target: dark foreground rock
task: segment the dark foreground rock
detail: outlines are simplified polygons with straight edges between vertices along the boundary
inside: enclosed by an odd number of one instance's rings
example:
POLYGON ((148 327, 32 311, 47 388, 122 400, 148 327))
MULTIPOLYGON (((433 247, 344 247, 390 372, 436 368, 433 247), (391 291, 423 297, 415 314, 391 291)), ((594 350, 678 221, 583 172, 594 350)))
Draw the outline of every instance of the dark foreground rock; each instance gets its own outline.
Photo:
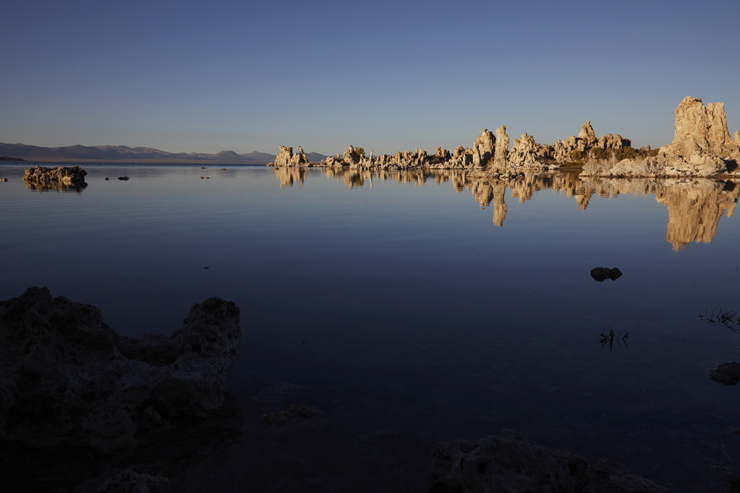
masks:
POLYGON ((642 493, 662 492, 667 491, 652 482, 631 473, 619 463, 602 458, 594 465, 589 466, 584 458, 565 450, 550 449, 527 440, 521 435, 510 430, 503 430, 503 436, 486 436, 476 444, 459 439, 440 444, 433 450, 430 478, 430 493, 558 492, 563 493, 605 493, 609 492, 642 493))
POLYGON ((716 382, 726 385, 733 386, 740 382, 740 364, 736 362, 725 362, 710 370, 709 375, 710 379, 716 382))
POLYGON ((622 276, 621 271, 617 268, 612 268, 612 269, 601 267, 597 267, 591 270, 591 274, 592 278, 598 282, 602 282, 605 280, 610 279, 613 281, 617 279, 622 276))
MULTIPOLYGON (((242 410, 224 388, 226 374, 235 361, 241 345, 240 312, 234 304, 214 297, 193 306, 181 328, 168 335, 148 335, 141 339, 119 335, 106 325, 96 307, 70 301, 63 297, 53 298, 47 288, 30 288, 21 296, 0 303, 0 465, 0 481, 5 491, 55 491, 70 487, 75 491, 95 491, 103 480, 130 468, 138 474, 171 476, 189 464, 217 457, 241 438, 242 410)), ((137 479, 130 474, 122 478, 137 479)))
POLYGON ((23 179, 28 189, 39 191, 47 191, 51 190, 62 191, 80 191, 86 187, 85 177, 88 173, 79 166, 50 168, 38 166, 26 169, 23 179))
POLYGON ((22 296, 0 303, 0 442, 16 441, 34 447, 59 445, 88 446, 102 452, 136 443, 138 435, 169 429, 171 420, 190 416, 204 417, 219 408, 224 400, 224 380, 240 349, 239 309, 232 303, 214 297, 193 306, 182 327, 169 335, 147 335, 142 339, 120 336, 105 324, 96 306, 74 303, 63 297, 52 298, 48 289, 34 287, 27 290, 22 296))

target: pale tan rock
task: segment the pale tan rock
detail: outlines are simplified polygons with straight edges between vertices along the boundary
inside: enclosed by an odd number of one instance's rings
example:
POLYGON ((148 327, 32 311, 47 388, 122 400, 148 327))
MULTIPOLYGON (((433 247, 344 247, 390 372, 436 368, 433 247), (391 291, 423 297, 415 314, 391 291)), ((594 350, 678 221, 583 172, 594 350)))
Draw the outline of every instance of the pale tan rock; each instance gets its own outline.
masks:
POLYGON ((597 141, 593 127, 591 126, 591 122, 589 119, 586 124, 583 125, 579 133, 578 138, 585 142, 585 146, 593 146, 597 141))
POLYGON ((481 135, 478 136, 473 146, 473 165, 476 167, 481 167, 486 165, 493 156, 495 151, 495 145, 496 137, 487 129, 483 129, 481 135))
POLYGON ((496 129, 496 144, 494 158, 494 168, 502 168, 507 166, 507 158, 509 150, 510 140, 506 132, 506 127, 502 125, 502 126, 496 129))
POLYGON ((513 147, 508 155, 508 161, 513 164, 526 166, 539 165, 538 159, 539 144, 536 143, 533 136, 528 135, 525 131, 519 139, 515 139, 513 147))

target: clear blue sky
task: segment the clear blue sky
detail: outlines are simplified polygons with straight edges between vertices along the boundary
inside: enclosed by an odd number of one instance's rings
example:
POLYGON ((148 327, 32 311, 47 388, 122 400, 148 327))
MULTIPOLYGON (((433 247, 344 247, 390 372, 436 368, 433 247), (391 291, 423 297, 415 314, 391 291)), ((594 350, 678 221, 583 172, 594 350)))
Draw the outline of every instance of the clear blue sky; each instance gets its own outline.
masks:
POLYGON ((731 133, 740 128, 740 1, 545 1, 515 2, 475 1, 439 2, 378 1, 355 4, 344 1, 244 1, 208 2, 4 0, 0 9, 0 142, 55 146, 79 144, 145 146, 177 152, 258 151, 276 153, 278 145, 302 146, 305 150, 335 155, 350 143, 381 154, 416 148, 470 146, 483 127, 493 130, 504 123, 512 139, 526 131, 542 144, 577 134, 584 121, 591 119, 597 135, 619 132, 636 146, 665 144, 673 139, 673 110, 687 94, 711 102, 724 101, 731 133))

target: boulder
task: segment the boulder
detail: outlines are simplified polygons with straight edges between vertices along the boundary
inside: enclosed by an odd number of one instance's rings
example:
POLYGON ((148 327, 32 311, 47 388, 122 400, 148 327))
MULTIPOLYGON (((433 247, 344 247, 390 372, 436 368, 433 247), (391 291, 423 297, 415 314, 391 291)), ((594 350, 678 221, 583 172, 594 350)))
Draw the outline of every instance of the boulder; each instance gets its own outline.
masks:
POLYGON ((607 279, 615 280, 622 276, 621 271, 617 268, 612 268, 612 269, 601 267, 597 267, 591 270, 591 277, 598 282, 602 282, 607 279))
POLYGON ((80 191, 86 187, 85 177, 88 173, 79 166, 47 168, 47 167, 36 166, 36 167, 26 169, 23 179, 29 189, 40 191, 56 190, 61 191, 69 190, 80 191))
POLYGON ((709 375, 710 379, 716 382, 729 386, 733 386, 740 382, 740 364, 736 362, 725 362, 710 370, 709 375))
POLYGON ((510 430, 503 430, 502 436, 486 436, 476 444, 459 439, 437 445, 433 451, 430 478, 430 493, 534 492, 587 493, 623 492, 628 493, 662 493, 667 491, 653 482, 633 474, 623 465, 607 459, 600 459, 596 464, 589 466, 584 458, 568 451, 547 448, 528 440, 521 435, 510 430))
POLYGON ((101 453, 136 444, 141 435, 151 436, 168 429, 178 420, 209 416, 220 408, 224 400, 225 375, 234 363, 241 346, 241 330, 239 326, 239 309, 232 303, 214 297, 193 305, 181 328, 168 335, 146 335, 141 339, 118 335, 102 319, 99 309, 91 305, 72 302, 63 297, 52 298, 48 289, 31 287, 18 297, 0 303, 0 442, 13 442, 32 447, 63 446, 91 447, 101 453))

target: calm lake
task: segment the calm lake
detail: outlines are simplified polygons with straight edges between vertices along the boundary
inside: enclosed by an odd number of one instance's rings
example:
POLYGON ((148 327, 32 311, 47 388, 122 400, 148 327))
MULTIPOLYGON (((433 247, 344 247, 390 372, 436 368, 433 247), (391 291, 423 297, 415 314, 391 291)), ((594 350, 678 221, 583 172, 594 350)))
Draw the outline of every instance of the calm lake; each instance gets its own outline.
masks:
POLYGON ((242 350, 226 384, 245 414, 239 443, 228 445, 219 461, 195 461, 171 480, 174 491, 427 492, 431 448, 438 442, 461 438, 473 441, 508 427, 545 446, 568 449, 592 461, 606 456, 674 491, 726 491, 730 468, 740 462, 740 389, 711 382, 706 371, 725 361, 740 361, 740 332, 699 317, 715 310, 740 311, 740 219, 731 217, 740 191, 740 182, 701 180, 579 180, 576 175, 555 173, 489 183, 452 171, 379 173, 310 169, 85 166, 88 186, 80 192, 32 191, 21 180, 25 167, 0 165, 0 217, 0 300, 20 296, 29 286, 47 286, 54 295, 97 306, 108 325, 122 334, 167 333, 180 326, 191 305, 216 295, 241 307, 242 350), (318 410, 313 419, 298 418, 281 427, 269 427, 260 416, 299 403, 318 410), (590 275, 594 267, 619 267, 622 277, 597 283, 590 275), (612 346, 599 344, 612 329, 617 336, 612 346))

